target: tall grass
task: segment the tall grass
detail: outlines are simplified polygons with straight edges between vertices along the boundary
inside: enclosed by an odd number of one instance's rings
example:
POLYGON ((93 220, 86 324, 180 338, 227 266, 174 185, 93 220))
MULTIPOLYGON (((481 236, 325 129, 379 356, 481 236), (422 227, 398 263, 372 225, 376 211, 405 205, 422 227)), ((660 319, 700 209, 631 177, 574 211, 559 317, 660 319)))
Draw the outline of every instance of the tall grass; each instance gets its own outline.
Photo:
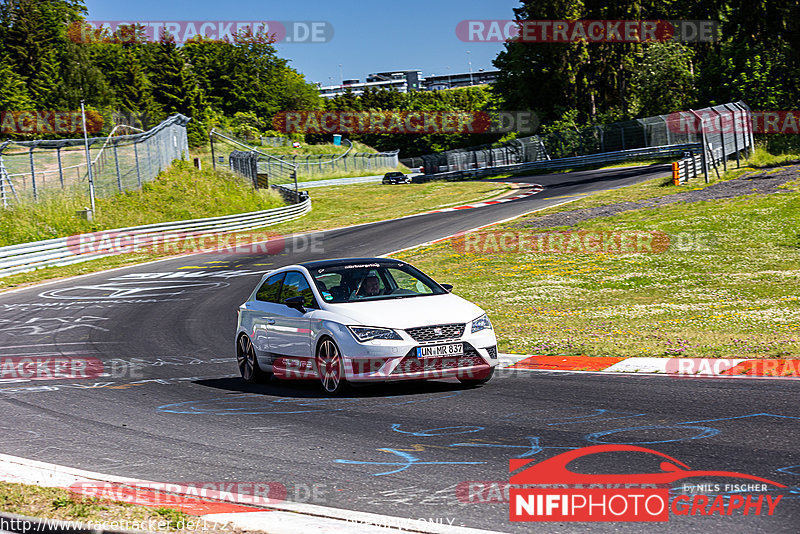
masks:
POLYGON ((254 190, 249 182, 231 173, 214 171, 210 169, 199 171, 186 162, 177 162, 153 181, 145 184, 141 190, 129 191, 107 198, 97 199, 94 219, 91 223, 75 214, 89 205, 88 192, 82 189, 72 189, 68 191, 48 194, 39 202, 23 201, 7 209, 0 208, 0 246, 60 237, 87 232, 161 222, 227 215, 280 207, 284 202, 277 193, 264 190, 254 190))

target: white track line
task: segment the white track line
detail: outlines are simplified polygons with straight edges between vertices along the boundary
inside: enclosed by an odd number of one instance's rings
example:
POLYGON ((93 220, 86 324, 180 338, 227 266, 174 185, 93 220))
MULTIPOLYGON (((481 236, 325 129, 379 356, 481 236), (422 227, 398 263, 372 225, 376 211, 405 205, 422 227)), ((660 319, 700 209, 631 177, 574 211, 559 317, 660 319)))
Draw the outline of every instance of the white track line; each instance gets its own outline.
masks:
MULTIPOLYGON (((200 517, 209 521, 228 522, 240 528, 265 530, 273 534, 303 534, 307 533, 336 534, 347 531, 359 534, 387 534, 391 532, 412 532, 436 534, 487 534, 493 531, 446 525, 418 520, 287 501, 268 505, 269 511, 261 511, 205 515, 200 517)), ((17 483, 32 484, 41 486, 66 488, 78 482, 109 482, 132 486, 143 485, 153 487, 154 482, 87 471, 8 455, 0 454, 0 480, 17 483)), ((220 492, 218 501, 234 503, 252 503, 252 496, 220 492)), ((169 494, 183 495, 178 491, 169 494)))

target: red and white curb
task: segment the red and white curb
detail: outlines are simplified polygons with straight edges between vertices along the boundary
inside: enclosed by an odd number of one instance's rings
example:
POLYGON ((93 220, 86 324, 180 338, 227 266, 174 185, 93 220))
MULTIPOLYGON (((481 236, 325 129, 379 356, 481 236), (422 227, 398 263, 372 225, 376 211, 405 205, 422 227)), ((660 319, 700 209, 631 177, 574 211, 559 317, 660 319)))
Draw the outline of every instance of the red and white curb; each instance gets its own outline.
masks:
POLYGON ((547 370, 551 371, 656 374, 677 377, 749 378, 772 379, 800 379, 800 359, 756 359, 653 357, 611 357, 528 355, 501 354, 501 368, 519 370, 547 370))
MULTIPOLYGON (((510 197, 494 200, 486 201, 447 208, 427 212, 419 214, 415 214, 415 216, 464 210, 477 208, 509 202, 522 199, 542 192, 544 189, 543 185, 534 184, 524 193, 510 197)), ((523 184, 527 186, 529 184, 523 184)))
POLYGON ((343 532, 362 534, 383 534, 402 532, 441 534, 487 534, 491 531, 454 526, 410 518, 403 518, 286 501, 266 504, 253 504, 256 497, 222 491, 215 493, 215 499, 201 498, 188 486, 160 483, 93 472, 7 455, 0 454, 0 480, 7 482, 62 488, 78 493, 97 495, 99 488, 114 494, 134 498, 123 501, 145 506, 180 509, 209 523, 227 524, 241 529, 266 531, 272 534, 336 534, 343 532), (173 505, 164 503, 164 495, 174 497, 181 504, 173 505))

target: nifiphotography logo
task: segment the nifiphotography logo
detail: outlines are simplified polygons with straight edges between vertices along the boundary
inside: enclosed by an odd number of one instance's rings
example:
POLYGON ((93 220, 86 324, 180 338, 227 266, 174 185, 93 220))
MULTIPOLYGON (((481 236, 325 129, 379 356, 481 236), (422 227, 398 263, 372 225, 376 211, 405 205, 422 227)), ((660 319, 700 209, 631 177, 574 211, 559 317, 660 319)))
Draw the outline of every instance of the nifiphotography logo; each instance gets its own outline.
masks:
POLYGON ((746 515, 773 515, 783 495, 764 494, 770 485, 780 488, 787 487, 768 479, 737 472, 693 470, 687 465, 661 452, 642 447, 629 445, 605 444, 572 450, 529 466, 533 459, 510 459, 510 487, 509 492, 510 522, 551 521, 568 522, 668 522, 671 514, 676 516, 691 515, 717 516, 746 515), (569 469, 567 464, 601 453, 643 453, 660 457, 660 472, 613 474, 582 474, 569 469), (684 494, 670 499, 670 484, 683 479, 696 478, 704 480, 710 477, 730 478, 731 483, 717 483, 683 484, 684 494), (730 495, 707 495, 722 490, 730 495), (758 483, 733 483, 742 479, 758 483))

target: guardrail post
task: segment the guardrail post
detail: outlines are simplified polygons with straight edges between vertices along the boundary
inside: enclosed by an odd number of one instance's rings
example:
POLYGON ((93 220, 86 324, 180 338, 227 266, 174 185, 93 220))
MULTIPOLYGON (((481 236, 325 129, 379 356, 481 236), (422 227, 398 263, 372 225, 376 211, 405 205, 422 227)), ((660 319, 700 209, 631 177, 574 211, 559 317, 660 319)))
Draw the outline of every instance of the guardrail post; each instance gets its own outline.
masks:
POLYGON ((151 152, 151 139, 147 139, 145 143, 147 151, 148 173, 148 181, 153 179, 153 166, 151 152))
POLYGON ((115 161, 115 166, 117 179, 118 189, 121 193, 123 190, 119 162, 117 147, 117 143, 115 141, 113 144, 113 150, 115 161))
POLYGON ((744 120, 746 124, 746 129, 749 141, 749 151, 748 155, 752 156, 754 149, 754 141, 752 123, 752 111, 743 104, 736 103, 735 105, 739 105, 745 114, 744 120))
POLYGON ((722 160, 724 171, 728 172, 727 171, 727 160, 726 145, 724 129, 722 123, 722 114, 718 111, 711 107, 711 111, 717 115, 717 119, 719 123, 719 134, 721 139, 722 151, 722 160))
POLYGON ((738 139, 738 129, 739 129, 736 111, 736 109, 731 110, 728 106, 728 103, 723 106, 726 110, 731 111, 732 122, 733 124, 733 129, 734 147, 736 156, 737 164, 737 168, 741 167, 740 166, 740 159, 738 139))
POLYGON ((709 183, 708 154, 706 133, 703 118, 697 113, 693 110, 690 109, 689 112, 699 121, 701 137, 702 159, 701 161, 705 180, 706 183, 709 183))
POLYGON ((141 177, 139 160, 138 153, 138 142, 133 142, 135 161, 138 188, 141 189, 142 185, 142 181, 141 177))
POLYGON ((38 200, 38 193, 36 180, 35 173, 35 168, 33 152, 34 148, 32 146, 29 151, 30 165, 32 177, 32 187, 34 200, 38 200))
POLYGON ((57 147, 56 149, 60 183, 63 190, 65 187, 63 169, 61 154, 61 147, 57 147))
POLYGON ((216 170, 216 160, 214 146, 214 129, 212 129, 209 133, 209 137, 211 153, 212 163, 213 169, 216 170))

